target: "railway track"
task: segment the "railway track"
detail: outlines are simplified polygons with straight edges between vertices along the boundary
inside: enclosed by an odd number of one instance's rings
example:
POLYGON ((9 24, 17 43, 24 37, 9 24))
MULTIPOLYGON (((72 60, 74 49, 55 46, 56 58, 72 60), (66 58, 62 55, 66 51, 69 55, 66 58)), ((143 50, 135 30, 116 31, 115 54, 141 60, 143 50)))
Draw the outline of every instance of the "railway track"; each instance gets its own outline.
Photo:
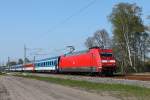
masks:
POLYGON ((118 79, 122 79, 135 80, 148 81, 150 81, 150 75, 127 75, 125 76, 114 76, 114 78, 118 79))
POLYGON ((115 74, 112 76, 100 76, 96 75, 82 74, 55 74, 43 73, 39 73, 37 74, 42 74, 40 75, 45 74, 45 76, 49 75, 47 76, 51 75, 62 76, 68 76, 66 75, 71 76, 78 76, 83 77, 81 76, 85 77, 98 78, 107 78, 120 79, 133 80, 146 81, 150 81, 150 73, 145 73, 133 74, 125 75, 115 74))
POLYGON ((25 73, 24 75, 31 75, 43 77, 47 77, 58 78, 66 79, 75 80, 84 81, 96 83, 112 84, 120 84, 129 85, 133 85, 143 87, 150 88, 150 75, 128 75, 124 76, 116 75, 112 77, 98 76, 90 76, 80 75, 76 75, 60 74, 51 74, 35 73, 28 73, 30 74, 25 73))
POLYGON ((133 74, 125 75, 115 74, 112 76, 100 76, 96 75, 84 74, 78 74, 80 73, 76 74, 72 74, 66 73, 68 74, 64 73, 66 74, 63 73, 59 74, 55 74, 47 72, 48 73, 30 73, 28 74, 43 76, 55 76, 55 75, 59 77, 63 76, 61 77, 66 76, 64 77, 69 76, 73 76, 71 77, 75 76, 84 77, 99 78, 107 78, 118 79, 133 80, 146 81, 150 81, 150 73, 143 73, 133 74))

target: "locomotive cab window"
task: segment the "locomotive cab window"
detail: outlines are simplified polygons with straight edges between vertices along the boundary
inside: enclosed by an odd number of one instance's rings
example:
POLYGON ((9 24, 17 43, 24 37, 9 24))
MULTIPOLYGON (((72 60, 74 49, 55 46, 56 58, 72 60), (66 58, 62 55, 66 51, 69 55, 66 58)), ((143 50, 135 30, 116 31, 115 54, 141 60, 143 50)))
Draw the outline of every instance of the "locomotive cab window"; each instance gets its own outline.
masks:
POLYGON ((112 53, 100 53, 100 56, 103 57, 112 57, 112 53))

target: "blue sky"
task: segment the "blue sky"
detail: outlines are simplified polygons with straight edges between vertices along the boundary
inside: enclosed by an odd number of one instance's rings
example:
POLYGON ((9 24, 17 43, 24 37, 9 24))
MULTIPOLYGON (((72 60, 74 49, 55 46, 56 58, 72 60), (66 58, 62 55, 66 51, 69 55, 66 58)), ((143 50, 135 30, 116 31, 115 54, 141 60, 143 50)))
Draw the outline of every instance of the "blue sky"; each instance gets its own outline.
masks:
MULTIPOLYGON (((86 38, 93 35, 96 30, 104 28, 108 31, 111 36, 112 29, 111 24, 108 20, 107 16, 111 13, 113 6, 118 3, 121 2, 135 3, 143 9, 143 15, 142 15, 145 25, 150 23, 146 18, 147 15, 150 15, 150 5, 149 7, 150 1, 148 0, 95 0, 93 4, 86 9, 79 13, 79 10, 88 5, 92 0, 0 0, 0 57, 0 62, 6 61, 7 57, 10 56, 12 60, 23 57, 23 46, 25 43, 28 48, 42 48, 45 50, 41 52, 48 53, 48 56, 53 56, 62 53, 61 49, 64 49, 68 45, 74 45, 77 50, 85 49, 84 43, 86 38), (61 23, 67 18, 72 15, 74 15, 72 18, 66 21, 62 25, 61 23)), ((27 55, 32 58, 31 52, 36 52, 34 51, 28 51, 27 55)))

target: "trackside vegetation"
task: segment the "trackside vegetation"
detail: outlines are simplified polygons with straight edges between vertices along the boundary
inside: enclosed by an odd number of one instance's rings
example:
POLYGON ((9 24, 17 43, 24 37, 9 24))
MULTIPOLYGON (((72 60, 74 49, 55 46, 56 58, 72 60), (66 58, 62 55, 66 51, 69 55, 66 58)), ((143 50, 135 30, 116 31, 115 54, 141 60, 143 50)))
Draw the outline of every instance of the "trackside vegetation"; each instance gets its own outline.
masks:
POLYGON ((0 76, 5 74, 6 73, 0 72, 0 76))
POLYGON ((109 84, 99 83, 95 83, 84 81, 75 80, 65 79, 58 78, 46 77, 42 77, 31 75, 14 75, 17 76, 27 78, 39 80, 48 82, 62 85, 67 86, 73 87, 86 90, 91 92, 104 93, 104 92, 109 93, 116 97, 120 98, 124 100, 149 100, 150 96, 149 93, 150 95, 150 89, 148 88, 141 87, 129 85, 117 84, 109 84))

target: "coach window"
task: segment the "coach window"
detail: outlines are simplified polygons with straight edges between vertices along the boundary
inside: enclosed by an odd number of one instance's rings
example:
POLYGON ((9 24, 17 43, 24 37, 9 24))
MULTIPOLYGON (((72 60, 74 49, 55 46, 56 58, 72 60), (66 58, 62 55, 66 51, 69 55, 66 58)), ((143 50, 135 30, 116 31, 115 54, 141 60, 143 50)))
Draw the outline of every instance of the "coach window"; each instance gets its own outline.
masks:
POLYGON ((47 66, 49 66, 49 62, 47 62, 47 66))
POLYGON ((48 66, 48 62, 46 62, 46 66, 48 66))
POLYGON ((45 62, 45 66, 47 66, 47 62, 45 62))
POLYGON ((54 60, 53 62, 53 66, 55 64, 54 60))
POLYGON ((47 66, 47 62, 45 62, 45 66, 47 66))
POLYGON ((45 62, 45 66, 47 66, 47 62, 45 62))
POLYGON ((55 59, 54 65, 57 65, 57 61, 55 59))
POLYGON ((49 66, 49 62, 47 62, 47 66, 49 66))

